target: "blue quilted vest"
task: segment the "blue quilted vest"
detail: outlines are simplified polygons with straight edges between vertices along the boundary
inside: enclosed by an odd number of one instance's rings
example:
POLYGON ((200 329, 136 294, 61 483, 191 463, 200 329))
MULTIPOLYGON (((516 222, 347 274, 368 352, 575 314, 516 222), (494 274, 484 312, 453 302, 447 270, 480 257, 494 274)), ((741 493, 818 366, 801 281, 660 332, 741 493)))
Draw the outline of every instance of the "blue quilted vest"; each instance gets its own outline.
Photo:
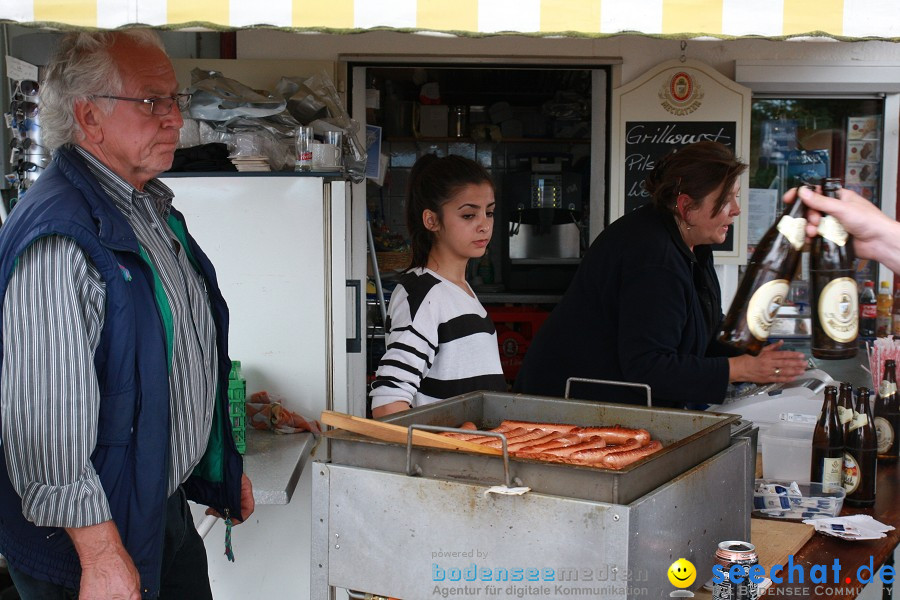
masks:
MULTIPOLYGON (((55 154, 55 158, 0 229, 0 307, 17 259, 34 240, 47 235, 63 235, 74 239, 92 260, 106 284, 105 323, 94 359, 101 397, 97 443, 91 459, 108 498, 111 512, 124 544, 140 573, 143 597, 152 598, 159 594, 169 460, 169 362, 166 330, 154 289, 154 269, 143 259, 133 229, 74 151, 62 147, 55 154)), ((173 209, 170 222, 191 256, 194 266, 205 276, 217 332, 219 386, 215 416, 206 454, 184 486, 189 498, 240 519, 240 483, 243 462, 234 445, 228 413, 227 384, 230 362, 227 353, 228 309, 218 287, 213 266, 184 227, 183 216, 173 209)), ((0 551, 14 567, 37 578, 78 589, 82 569, 70 539, 63 529, 34 526, 22 516, 21 499, 10 483, 5 460, 0 461, 0 551)))

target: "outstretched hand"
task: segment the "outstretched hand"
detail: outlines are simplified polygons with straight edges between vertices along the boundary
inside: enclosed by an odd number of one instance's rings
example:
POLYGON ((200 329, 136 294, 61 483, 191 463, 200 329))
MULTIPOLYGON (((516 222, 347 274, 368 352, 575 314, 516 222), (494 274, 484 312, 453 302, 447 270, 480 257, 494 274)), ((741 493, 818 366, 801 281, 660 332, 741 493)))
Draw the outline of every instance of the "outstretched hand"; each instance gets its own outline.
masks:
POLYGON ((894 271, 900 270, 900 224, 886 215, 869 201, 849 189, 838 190, 839 199, 824 196, 805 186, 800 188, 788 190, 783 199, 787 203, 793 203, 799 194, 800 199, 807 205, 807 235, 810 239, 817 235, 817 228, 823 213, 833 215, 853 237, 853 247, 857 257, 878 260, 894 271))

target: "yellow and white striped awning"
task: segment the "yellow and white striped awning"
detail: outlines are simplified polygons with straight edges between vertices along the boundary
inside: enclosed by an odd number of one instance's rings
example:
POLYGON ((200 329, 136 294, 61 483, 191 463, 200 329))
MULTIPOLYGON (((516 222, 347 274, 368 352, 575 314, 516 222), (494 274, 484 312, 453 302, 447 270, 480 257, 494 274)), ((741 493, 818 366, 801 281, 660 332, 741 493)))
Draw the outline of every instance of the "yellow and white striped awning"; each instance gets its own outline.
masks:
POLYGON ((262 0, 49 0, 0 0, 0 21, 49 26, 109 29, 138 24, 174 29, 201 27, 223 30, 256 27, 268 27, 304 31, 355 32, 376 29, 443 32, 473 36, 507 34, 550 36, 600 37, 627 33, 684 38, 709 36, 723 38, 753 36, 780 38, 814 35, 845 39, 900 39, 900 11, 897 0, 262 0))

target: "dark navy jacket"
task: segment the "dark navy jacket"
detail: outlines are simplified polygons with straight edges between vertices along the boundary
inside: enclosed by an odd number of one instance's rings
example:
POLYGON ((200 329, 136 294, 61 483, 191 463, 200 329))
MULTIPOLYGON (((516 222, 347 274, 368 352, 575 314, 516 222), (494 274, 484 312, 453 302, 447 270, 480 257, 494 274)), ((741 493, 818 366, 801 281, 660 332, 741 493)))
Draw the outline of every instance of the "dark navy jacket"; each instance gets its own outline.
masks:
MULTIPOLYGON (((91 259, 106 284, 105 322, 94 361, 101 395, 97 444, 91 459, 109 501, 111 512, 124 544, 140 573, 143 597, 156 597, 159 591, 169 463, 169 369, 164 326, 154 294, 153 268, 141 258, 137 239, 130 225, 74 151, 59 148, 52 162, 0 230, 0 307, 17 258, 39 236, 61 235, 73 238, 91 259)), ((184 487, 189 498, 240 519, 240 484, 243 461, 236 450, 228 416, 227 379, 231 364, 227 354, 228 309, 219 290, 213 266, 183 226, 183 217, 173 209, 170 221, 205 277, 217 333, 219 389, 208 451, 184 487)), ((69 536, 60 528, 36 527, 22 516, 21 499, 11 485, 5 460, 0 462, 0 552, 18 569, 37 578, 78 589, 82 570, 69 536)))
MULTIPOLYGON (((609 225, 595 240, 583 260, 566 294, 536 335, 527 352, 515 386, 516 392, 563 397, 567 378, 576 377, 633 382, 651 385, 654 405, 667 406, 720 403, 725 396, 730 368, 725 357, 738 354, 713 340, 722 317, 721 296, 709 246, 696 246, 693 253, 684 243, 672 216, 648 205, 635 210, 609 225)), ((645 394, 607 387, 581 385, 571 397, 644 402, 645 394)))

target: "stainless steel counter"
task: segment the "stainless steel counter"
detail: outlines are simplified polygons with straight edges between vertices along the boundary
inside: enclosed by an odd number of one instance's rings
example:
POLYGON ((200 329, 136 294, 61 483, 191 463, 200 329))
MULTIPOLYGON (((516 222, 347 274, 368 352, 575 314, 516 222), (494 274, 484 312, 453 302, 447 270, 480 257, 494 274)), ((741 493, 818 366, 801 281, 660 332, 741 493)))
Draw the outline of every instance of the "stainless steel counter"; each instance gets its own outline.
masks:
POLYGON ((282 434, 248 428, 246 435, 247 448, 244 457, 244 471, 253 483, 255 503, 259 505, 283 505, 289 503, 304 467, 317 442, 312 433, 282 434))

